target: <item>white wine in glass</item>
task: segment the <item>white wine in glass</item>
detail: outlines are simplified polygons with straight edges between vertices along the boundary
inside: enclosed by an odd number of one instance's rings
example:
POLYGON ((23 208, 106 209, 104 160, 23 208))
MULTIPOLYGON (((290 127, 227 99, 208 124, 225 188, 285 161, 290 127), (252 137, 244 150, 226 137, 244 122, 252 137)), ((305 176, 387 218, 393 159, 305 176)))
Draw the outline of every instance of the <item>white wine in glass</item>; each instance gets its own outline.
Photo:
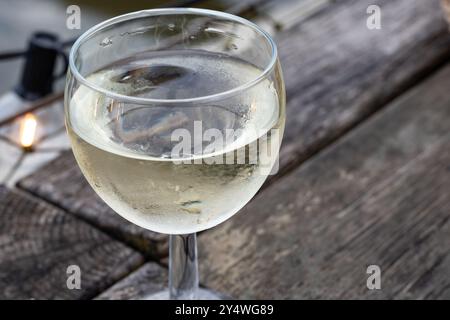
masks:
POLYGON ((72 49, 65 97, 66 123, 75 157, 84 175, 97 194, 116 212, 126 219, 146 229, 171 235, 170 280, 170 298, 199 298, 196 252, 195 233, 213 227, 234 215, 256 194, 276 163, 285 121, 284 88, 274 43, 268 35, 253 24, 241 18, 214 11, 195 9, 161 9, 137 12, 111 19, 89 30, 77 41, 72 49))

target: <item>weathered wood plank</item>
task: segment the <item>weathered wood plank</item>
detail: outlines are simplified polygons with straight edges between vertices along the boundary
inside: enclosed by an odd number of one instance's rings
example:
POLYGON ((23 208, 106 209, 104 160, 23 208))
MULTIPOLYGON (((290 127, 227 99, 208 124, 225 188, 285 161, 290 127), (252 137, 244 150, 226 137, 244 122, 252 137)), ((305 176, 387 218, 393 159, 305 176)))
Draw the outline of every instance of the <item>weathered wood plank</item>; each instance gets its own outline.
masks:
POLYGON ((197 1, 193 1, 190 5, 191 7, 204 8, 221 11, 224 11, 238 15, 245 15, 246 11, 253 10, 251 9, 258 6, 265 0, 224 0, 220 1, 214 0, 199 0, 197 1))
POLYGON ((414 84, 424 75, 447 59, 450 53, 450 36, 438 0, 425 1, 421 0, 353 0, 334 2, 312 18, 276 36, 287 89, 287 117, 286 130, 280 158, 280 171, 284 172, 296 166, 369 116, 407 88, 414 84), (381 30, 369 30, 366 26, 367 15, 366 10, 372 3, 381 7, 381 30))
POLYGON ((32 175, 20 181, 18 185, 19 187, 47 200, 85 220, 99 228, 139 250, 154 257, 158 257, 166 254, 167 248, 167 236, 146 230, 129 222, 117 214, 111 209, 98 197, 82 175, 70 150, 60 157, 42 168, 32 175))
POLYGON ((0 299, 83 299, 93 297, 143 263, 142 255, 68 214, 52 206, 42 202, 22 192, 9 190, 0 185, 0 299), (81 270, 81 289, 68 290, 67 285, 67 269, 69 265, 78 265, 81 270))
POLYGON ((390 289, 390 297, 398 299, 432 299, 439 298, 450 299, 450 292, 445 292, 450 286, 450 280, 448 276, 450 269, 449 241, 450 237, 450 191, 450 137, 446 136, 441 143, 434 144, 423 153, 419 158, 400 169, 401 173, 392 177, 392 186, 380 192, 379 196, 374 196, 378 203, 370 204, 364 209, 367 213, 380 216, 385 215, 396 214, 390 219, 383 218, 369 233, 359 235, 348 249, 353 252, 362 252, 359 246, 363 243, 372 243, 370 256, 377 257, 384 269, 384 287, 390 289), (386 236, 391 235, 392 240, 386 241, 386 236))
POLYGON ((237 298, 401 298, 449 297, 447 276, 450 269, 449 255, 450 179, 450 152, 450 92, 447 87, 450 80, 450 66, 443 71, 395 101, 338 142, 264 190, 240 213, 222 225, 199 236, 202 283, 211 288, 228 293, 237 298), (369 291, 366 287, 366 266, 378 264, 382 271, 382 291, 369 291))
POLYGON ((134 272, 114 285, 110 288, 96 297, 96 299, 103 300, 137 300, 144 299, 154 294, 158 293, 167 288, 168 284, 168 274, 166 269, 153 262, 149 262, 144 265, 134 272))
POLYGON ((330 4, 331 0, 282 0, 284 1, 276 0, 263 1, 260 5, 254 7, 259 16, 268 20, 271 21, 276 30, 283 30, 288 29, 302 22, 318 12, 330 4))

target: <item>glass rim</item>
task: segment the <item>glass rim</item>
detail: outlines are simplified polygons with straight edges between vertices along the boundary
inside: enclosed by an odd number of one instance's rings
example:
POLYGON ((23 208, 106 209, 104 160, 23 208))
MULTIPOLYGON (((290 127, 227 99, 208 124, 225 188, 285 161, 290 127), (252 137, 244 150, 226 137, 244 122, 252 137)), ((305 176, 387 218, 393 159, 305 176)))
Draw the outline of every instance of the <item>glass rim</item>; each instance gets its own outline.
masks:
POLYGON ((202 102, 213 100, 218 100, 248 89, 254 86, 266 78, 273 70, 278 58, 277 48, 275 43, 271 36, 264 30, 253 22, 238 16, 232 14, 214 10, 195 8, 162 8, 160 9, 151 9, 132 12, 114 17, 106 20, 90 28, 81 35, 75 42, 70 51, 69 58, 69 69, 75 79, 85 86, 103 94, 110 98, 126 102, 134 103, 143 105, 157 103, 168 103, 172 104, 179 103, 202 102), (117 93, 114 92, 92 83, 83 76, 75 65, 75 54, 83 43, 98 32, 111 25, 121 22, 147 16, 166 15, 170 14, 195 14, 218 17, 237 22, 249 27, 265 38, 270 46, 271 50, 271 55, 270 60, 262 72, 254 79, 236 87, 225 91, 203 96, 179 99, 162 99, 135 97, 117 93))

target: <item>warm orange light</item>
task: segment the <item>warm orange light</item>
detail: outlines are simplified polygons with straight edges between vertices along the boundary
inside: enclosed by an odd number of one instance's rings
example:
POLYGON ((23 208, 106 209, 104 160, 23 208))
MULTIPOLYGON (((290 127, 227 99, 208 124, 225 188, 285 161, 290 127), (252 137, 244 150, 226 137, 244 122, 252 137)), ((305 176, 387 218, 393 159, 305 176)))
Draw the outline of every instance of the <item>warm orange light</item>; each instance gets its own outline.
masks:
POLYGON ((29 113, 23 117, 23 118, 20 125, 20 142, 23 148, 30 148, 34 142, 37 124, 37 122, 36 118, 33 114, 29 113))

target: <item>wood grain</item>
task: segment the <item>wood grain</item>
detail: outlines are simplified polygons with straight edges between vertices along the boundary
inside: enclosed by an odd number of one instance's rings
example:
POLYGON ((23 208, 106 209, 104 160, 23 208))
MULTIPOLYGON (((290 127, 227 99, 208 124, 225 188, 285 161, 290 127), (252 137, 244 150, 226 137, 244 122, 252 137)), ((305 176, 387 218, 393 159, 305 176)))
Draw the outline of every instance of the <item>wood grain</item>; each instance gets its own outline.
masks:
POLYGON ((168 274, 166 269, 153 262, 149 262, 144 265, 128 276, 120 281, 110 288, 95 298, 99 300, 142 300, 167 288, 168 284, 168 274))
POLYGON ((85 299, 93 297, 136 268, 143 263, 143 257, 138 253, 70 215, 50 205, 36 199, 20 191, 12 191, 0 185, 0 299, 85 299), (69 265, 76 265, 80 267, 81 273, 81 289, 69 290, 66 283, 68 278, 67 269, 69 265))
POLYGON ((280 164, 281 173, 292 169, 365 119, 395 97, 414 84, 425 75, 448 59, 450 52, 450 36, 438 0, 357 0, 353 1, 339 1, 329 5, 317 15, 275 36, 278 46, 286 83, 287 97, 287 117, 286 130, 281 153, 280 164), (381 30, 369 30, 366 26, 367 15, 366 8, 373 3, 381 8, 381 30))
POLYGON ((32 175, 20 181, 18 186, 72 213, 116 238, 121 240, 144 253, 153 257, 158 257, 162 255, 166 255, 167 247, 167 236, 146 230, 129 222, 117 214, 104 203, 96 194, 86 181, 78 167, 71 151, 67 151, 60 157, 42 168, 32 175))
POLYGON ((218 291, 227 292, 237 298, 291 298, 450 298, 448 274, 450 270, 449 243, 450 191, 450 92, 447 87, 450 82, 450 66, 392 103, 365 123, 291 173, 264 190, 241 212, 222 225, 199 236, 202 281, 207 286, 218 291), (366 267, 372 264, 380 265, 382 273, 382 290, 369 291, 366 287, 366 267))

